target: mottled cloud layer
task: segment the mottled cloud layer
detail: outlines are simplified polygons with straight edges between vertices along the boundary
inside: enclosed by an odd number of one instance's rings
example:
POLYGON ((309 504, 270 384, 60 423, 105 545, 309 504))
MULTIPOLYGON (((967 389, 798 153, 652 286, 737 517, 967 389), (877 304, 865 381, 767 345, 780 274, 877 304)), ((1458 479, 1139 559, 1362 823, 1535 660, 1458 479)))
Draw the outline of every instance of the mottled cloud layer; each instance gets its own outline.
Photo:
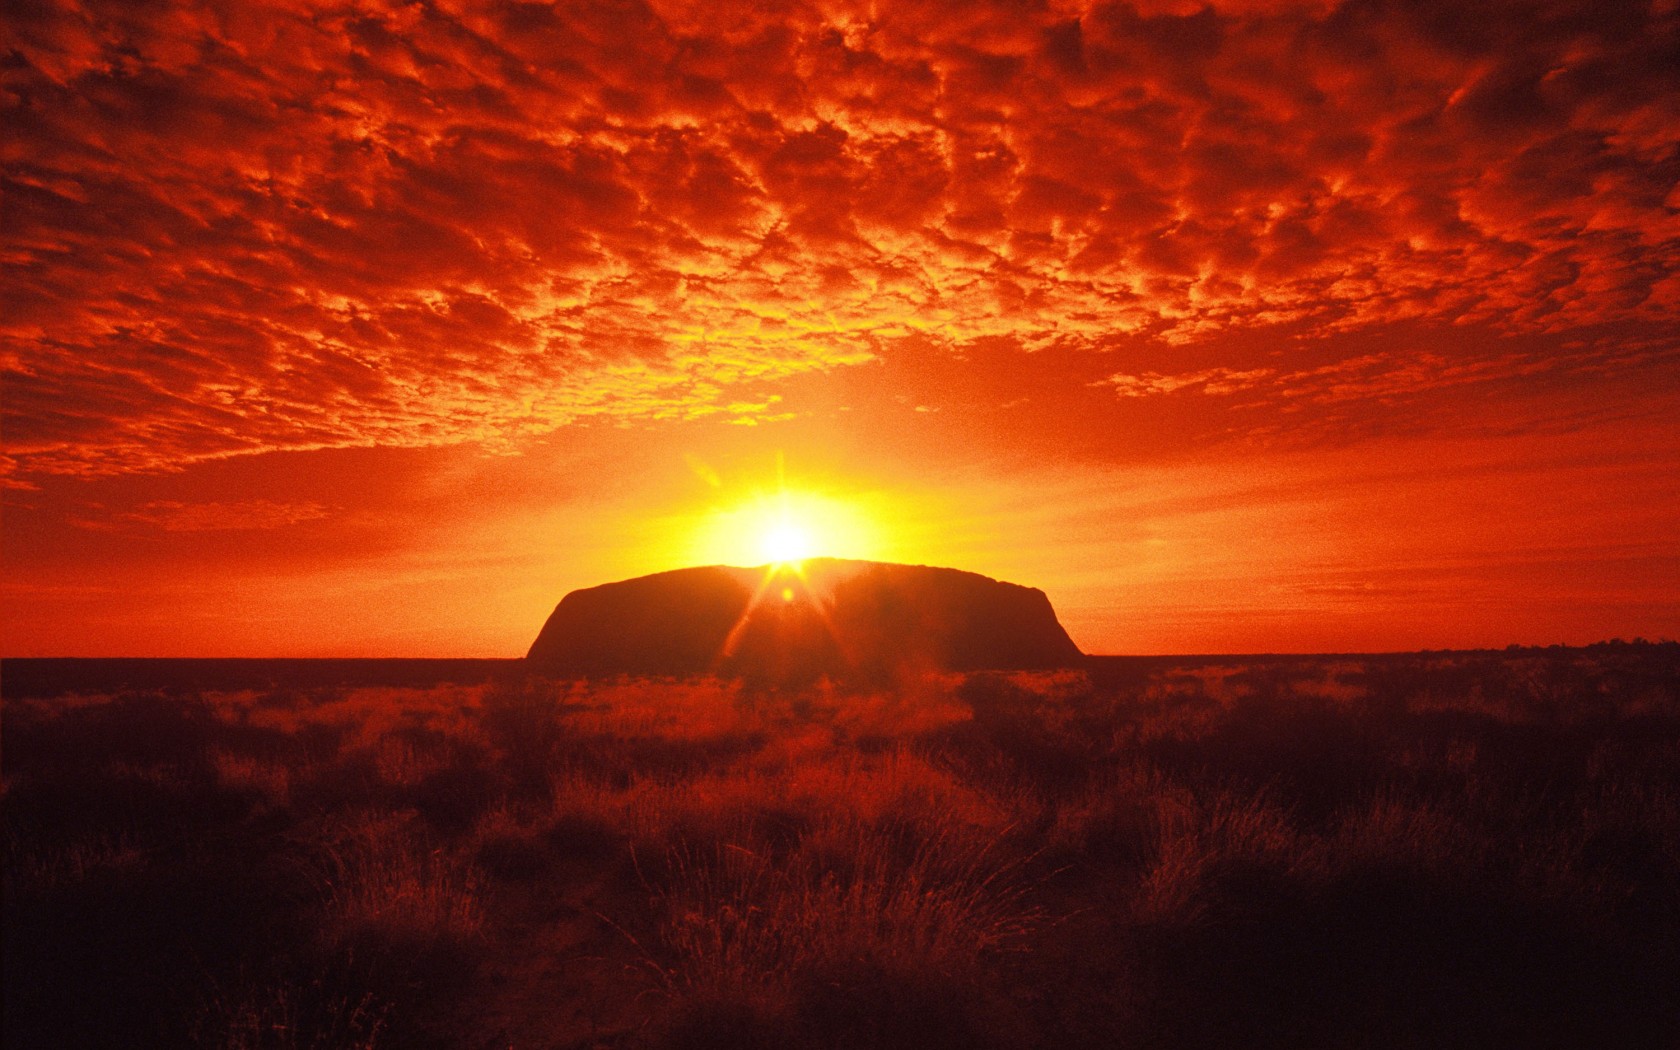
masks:
MULTIPOLYGON (((1406 320, 1530 334, 1612 325, 1671 334, 1680 315, 1680 69, 1677 3, 1231 0, 1217 4, 1040 2, 725 4, 679 0, 586 0, 565 4, 17 3, 5 8, 3 357, 6 456, 21 473, 110 474, 260 450, 477 441, 504 447, 575 421, 774 417, 778 380, 870 360, 907 336, 953 350, 999 338, 1022 350, 1177 345, 1268 324, 1335 333, 1406 320)), ((1128 371, 1120 353, 1113 382, 1119 394, 1230 393, 1260 384, 1333 391, 1337 373, 1248 361, 1175 373, 1128 371)), ((1421 358, 1378 382, 1454 382, 1454 361, 1421 358)))

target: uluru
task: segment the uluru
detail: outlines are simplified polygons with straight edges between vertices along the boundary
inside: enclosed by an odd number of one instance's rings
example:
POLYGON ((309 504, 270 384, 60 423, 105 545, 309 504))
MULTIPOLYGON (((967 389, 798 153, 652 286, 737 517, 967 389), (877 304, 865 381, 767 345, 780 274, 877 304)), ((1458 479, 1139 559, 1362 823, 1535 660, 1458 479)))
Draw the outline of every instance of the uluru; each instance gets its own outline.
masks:
POLYGON ((927 671, 1046 669, 1080 664, 1084 656, 1062 627, 1044 591, 956 569, 820 557, 795 565, 749 567, 709 566, 674 570, 569 592, 557 605, 526 655, 528 667, 539 673, 563 677, 716 675, 776 682, 804 682, 820 678, 885 681, 927 671))

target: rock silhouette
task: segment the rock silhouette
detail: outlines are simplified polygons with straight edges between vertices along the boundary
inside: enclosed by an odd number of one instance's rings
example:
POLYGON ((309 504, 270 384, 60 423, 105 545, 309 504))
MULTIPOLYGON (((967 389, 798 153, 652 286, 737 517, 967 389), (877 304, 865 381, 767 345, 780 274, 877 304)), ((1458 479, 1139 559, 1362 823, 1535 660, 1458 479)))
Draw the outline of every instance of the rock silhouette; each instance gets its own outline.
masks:
POLYGON ((1078 664, 1083 656, 1061 626, 1044 592, 955 569, 835 559, 811 559, 798 566, 744 568, 713 566, 676 570, 570 592, 556 607, 527 653, 527 665, 539 673, 564 676, 717 674, 767 682, 796 683, 819 679, 888 681, 924 671, 1051 668, 1078 664))

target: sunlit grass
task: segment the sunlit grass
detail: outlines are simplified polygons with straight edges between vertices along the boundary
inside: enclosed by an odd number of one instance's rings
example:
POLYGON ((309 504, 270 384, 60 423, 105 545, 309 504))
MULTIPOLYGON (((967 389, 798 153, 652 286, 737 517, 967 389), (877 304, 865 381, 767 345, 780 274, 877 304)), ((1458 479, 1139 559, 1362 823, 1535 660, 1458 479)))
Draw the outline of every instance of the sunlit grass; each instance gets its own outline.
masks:
POLYGON ((627 1047, 1037 1046, 1432 1045, 1443 1033, 1477 1043, 1563 1046, 1598 1033, 1615 1045, 1646 1045, 1680 1015, 1680 999, 1663 980, 1680 939, 1680 710, 1673 669, 1651 654, 1614 663, 1614 654, 1552 661, 1459 657, 1142 668, 1111 684, 1082 673, 936 676, 888 690, 764 690, 726 681, 503 682, 491 685, 103 697, 64 705, 7 702, 3 798, 8 977, 63 1012, 25 1011, 7 1025, 57 1045, 102 1045, 159 1015, 174 1044, 213 1046, 447 1046, 486 1041, 627 1047), (71 1009, 98 994, 113 1021, 71 1009))

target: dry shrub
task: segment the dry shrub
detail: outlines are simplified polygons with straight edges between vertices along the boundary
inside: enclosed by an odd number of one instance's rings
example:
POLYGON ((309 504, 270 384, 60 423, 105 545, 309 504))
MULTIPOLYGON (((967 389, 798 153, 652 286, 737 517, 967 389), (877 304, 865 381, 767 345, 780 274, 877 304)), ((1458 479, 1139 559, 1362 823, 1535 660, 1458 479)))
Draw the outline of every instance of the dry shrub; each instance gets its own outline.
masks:
POLYGON ((95 876, 108 873, 116 875, 131 872, 146 863, 145 851, 129 833, 106 833, 61 843, 28 846, 8 828, 4 849, 3 887, 5 897, 12 902, 30 895, 71 889, 95 876))
POLYGON ((1540 901, 1550 902, 1588 918, 1597 927, 1621 934, 1680 925, 1680 794, 1668 783, 1628 781, 1597 784, 1582 797, 1579 812, 1560 827, 1534 829, 1521 845, 1516 879, 1521 887, 1540 901))
POLYGON ((674 1027, 690 1039, 729 1032, 750 1042, 773 1031, 778 1039, 840 1045, 877 1045, 884 1036, 896 1045, 970 1045, 979 1038, 978 1003, 986 956, 1021 944, 1042 917, 1028 902, 1019 862, 996 857, 988 845, 958 832, 919 839, 907 851, 904 839, 865 821, 832 822, 826 836, 809 840, 781 860, 734 844, 674 850, 669 859, 668 887, 658 899, 666 918, 662 931, 674 1027))
POLYGON ((1324 865, 1335 868, 1390 867, 1402 864, 1417 870, 1442 875, 1478 870, 1486 861, 1485 840, 1456 815, 1432 802, 1409 798, 1394 790, 1381 791, 1364 805, 1347 807, 1336 827, 1319 841, 1324 865))
MULTIPOLYGON (((345 691, 342 695, 300 711, 277 711, 273 717, 297 732, 307 727, 325 727, 341 732, 343 747, 350 751, 375 749, 382 739, 405 728, 422 728, 433 736, 484 744, 474 715, 488 687, 481 685, 441 685, 431 688, 364 687, 345 691)), ((255 710, 250 717, 251 725, 266 724, 268 715, 255 710)))
POLYGON ((284 981, 246 988, 227 996, 216 995, 206 1004, 195 1026, 194 1044, 216 1050, 378 1050, 387 1027, 389 1007, 371 994, 352 995, 330 989, 320 980, 310 982, 284 981))
POLYGON ((779 775, 804 766, 820 763, 832 755, 839 746, 834 729, 825 724, 794 725, 769 739, 751 758, 752 769, 767 775, 779 775))
POLYGON ((1588 662, 1478 655, 1131 664, 1097 674, 978 674, 874 691, 753 689, 706 680, 347 689, 7 704, 4 795, 8 1036, 22 1045, 115 1045, 159 1014, 159 1046, 193 1038, 166 990, 221 981, 197 1028, 201 1045, 284 1048, 539 1043, 572 1044, 552 1026, 588 999, 594 1041, 742 1047, 1222 1046, 1657 1045, 1680 1025, 1680 998, 1661 975, 1680 969, 1680 750, 1674 745, 1680 690, 1672 656, 1605 653, 1588 662))
POLYGON ((1223 705, 1252 694, 1252 686, 1246 681, 1252 673, 1251 665, 1213 665, 1209 664, 1168 679, 1189 689, 1193 694, 1207 697, 1223 705))
POLYGON ((493 877, 512 880, 529 880, 542 874, 549 862, 537 815, 521 811, 504 802, 482 813, 472 828, 463 846, 475 859, 476 866, 493 877))
POLYGON ((1298 677, 1291 685, 1291 691, 1298 696, 1319 698, 1345 706, 1361 701, 1370 694, 1365 686, 1346 680, 1357 676, 1358 668, 1357 664, 1341 663, 1332 663, 1316 669, 1318 675, 1298 677))
POLYGON ((645 848, 660 850, 685 842, 749 842, 761 815, 777 797, 770 789, 773 780, 750 771, 729 771, 683 779, 636 777, 614 800, 621 804, 619 823, 634 842, 645 848))
POLYGON ((832 712, 833 727, 862 746, 878 742, 896 742, 932 733, 973 718, 972 709, 956 695, 963 677, 950 675, 929 675, 905 683, 897 689, 864 693, 832 695, 832 689, 825 682, 819 688, 827 690, 822 707, 832 712))
POLYGON ((400 813, 368 813, 346 816, 324 830, 318 880, 324 892, 325 921, 321 933, 327 946, 349 945, 363 938, 425 949, 467 942, 480 934, 483 918, 481 877, 465 857, 432 841, 411 815, 400 813))
POLYGON ((270 812, 284 810, 289 805, 294 778, 303 779, 307 777, 307 771, 275 758, 243 754, 229 749, 219 749, 211 755, 211 762, 220 785, 228 790, 255 795, 259 809, 270 812))
POLYGON ((1082 791, 1060 800, 1051 807, 1051 819, 1043 840, 1047 853, 1065 863, 1081 862, 1120 867, 1138 873, 1159 856, 1165 830, 1181 825, 1184 813, 1192 810, 1195 802, 1188 788, 1169 780, 1150 766, 1130 763, 1093 778, 1082 791))
POLYGON ((992 797, 921 755, 902 748, 876 755, 846 752, 770 774, 743 768, 680 783, 635 785, 634 832, 645 849, 664 841, 664 853, 644 853, 640 868, 664 919, 658 933, 664 950, 655 956, 673 999, 665 1039, 671 1045, 882 1045, 974 1045, 989 956, 1023 941, 1042 916, 1028 901, 1027 861, 1005 834, 1016 814, 1008 801, 992 797))
POLYGON ((881 755, 839 754, 833 760, 789 770, 781 785, 781 795, 792 806, 817 813, 838 807, 864 821, 878 823, 897 821, 934 833, 953 824, 994 830, 1010 824, 1013 814, 997 798, 913 749, 899 748, 881 755))
POLYGON ((991 794, 916 752, 901 748, 878 755, 838 751, 799 764, 744 762, 685 777, 635 775, 620 784, 574 773, 556 779, 552 809, 554 821, 617 829, 644 854, 654 854, 696 843, 732 843, 751 847, 784 848, 788 840, 839 818, 899 829, 904 836, 932 836, 966 828, 985 841, 1016 823, 1022 799, 991 794))
POLYGON ((436 749, 423 748, 410 738, 387 736, 374 742, 370 748, 373 765, 381 781, 387 786, 412 789, 447 765, 448 757, 436 749))
POLYGON ((1194 925, 1208 920, 1225 888, 1221 885, 1230 875, 1266 869, 1287 877, 1299 877, 1308 858, 1287 813, 1265 797, 1218 792, 1209 797, 1162 796, 1155 808, 1156 855, 1140 883, 1133 905, 1133 918, 1140 923, 1163 925, 1194 925))
POLYGON ((705 742, 751 735, 765 730, 765 714, 749 700, 740 683, 709 679, 661 682, 636 679, 624 679, 596 684, 577 694, 588 699, 568 709, 565 720, 567 731, 583 735, 627 739, 656 739, 664 741, 705 742))

